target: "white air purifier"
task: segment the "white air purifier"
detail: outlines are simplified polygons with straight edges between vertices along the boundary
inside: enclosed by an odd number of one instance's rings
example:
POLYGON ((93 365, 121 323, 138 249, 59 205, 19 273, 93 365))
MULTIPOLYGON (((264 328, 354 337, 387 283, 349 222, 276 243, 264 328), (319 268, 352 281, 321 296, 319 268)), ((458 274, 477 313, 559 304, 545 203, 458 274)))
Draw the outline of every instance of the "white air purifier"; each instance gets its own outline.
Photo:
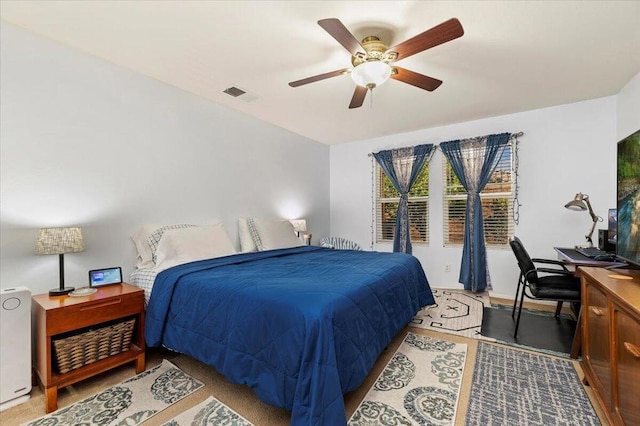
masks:
POLYGON ((30 397, 31 386, 31 367, 32 357, 31 344, 32 340, 31 323, 31 291, 25 287, 0 289, 0 411, 27 401, 30 397))

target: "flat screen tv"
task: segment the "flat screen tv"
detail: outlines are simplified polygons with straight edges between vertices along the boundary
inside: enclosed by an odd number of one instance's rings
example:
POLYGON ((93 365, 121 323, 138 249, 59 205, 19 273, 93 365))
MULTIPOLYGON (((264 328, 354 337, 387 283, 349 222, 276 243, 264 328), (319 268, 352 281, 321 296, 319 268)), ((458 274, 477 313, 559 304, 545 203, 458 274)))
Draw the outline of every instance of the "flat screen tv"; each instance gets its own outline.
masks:
POLYGON ((617 209, 608 209, 608 229, 607 238, 610 244, 617 244, 617 209))
POLYGON ((616 255, 631 264, 640 266, 640 129, 634 133, 618 142, 617 147, 617 236, 616 255))

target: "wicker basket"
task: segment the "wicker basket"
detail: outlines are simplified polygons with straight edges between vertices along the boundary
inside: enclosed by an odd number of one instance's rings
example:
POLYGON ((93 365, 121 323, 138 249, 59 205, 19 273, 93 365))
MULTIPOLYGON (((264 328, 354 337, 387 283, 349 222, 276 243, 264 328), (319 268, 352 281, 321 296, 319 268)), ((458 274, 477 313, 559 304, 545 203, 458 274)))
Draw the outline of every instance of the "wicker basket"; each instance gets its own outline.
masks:
POLYGON ((88 330, 71 336, 58 339, 53 341, 53 348, 58 371, 62 374, 95 362, 108 357, 121 353, 130 349, 134 325, 135 325, 135 317, 127 320, 119 322, 96 329, 88 330))

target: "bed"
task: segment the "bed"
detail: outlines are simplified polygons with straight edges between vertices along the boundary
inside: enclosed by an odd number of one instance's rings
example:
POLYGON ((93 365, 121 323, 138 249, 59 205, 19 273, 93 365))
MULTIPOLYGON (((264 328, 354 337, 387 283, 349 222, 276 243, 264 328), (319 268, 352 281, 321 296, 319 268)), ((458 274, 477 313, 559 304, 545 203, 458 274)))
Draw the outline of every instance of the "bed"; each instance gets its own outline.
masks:
MULTIPOLYGON (((411 319, 420 308, 435 302, 419 260, 407 254, 341 250, 304 246, 229 255, 175 265, 156 274, 147 307, 145 335, 149 347, 164 346, 172 350, 189 355, 213 367, 232 382, 249 385, 262 401, 292 411, 291 425, 346 425, 343 394, 358 388, 384 348, 411 319)), ((140 273, 136 277, 153 277, 140 273)))

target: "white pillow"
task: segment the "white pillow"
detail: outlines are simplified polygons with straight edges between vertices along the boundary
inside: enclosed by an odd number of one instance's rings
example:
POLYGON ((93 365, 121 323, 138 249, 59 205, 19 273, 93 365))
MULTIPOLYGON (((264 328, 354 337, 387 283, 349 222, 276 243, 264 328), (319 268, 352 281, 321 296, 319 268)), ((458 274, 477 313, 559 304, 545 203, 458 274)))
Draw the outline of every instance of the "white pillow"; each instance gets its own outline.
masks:
POLYGON ((305 245, 296 235, 292 224, 287 220, 280 221, 270 220, 253 219, 253 225, 259 236, 260 246, 256 241, 256 245, 260 251, 265 250, 270 250, 293 247, 305 245))
POLYGON ((176 265, 194 261, 219 257, 235 254, 236 252, 234 245, 226 232, 222 223, 212 225, 165 230, 160 240, 156 253, 156 269, 165 269, 176 265))
POLYGON ((161 239, 164 233, 168 230, 179 229, 191 227, 195 227, 195 225, 187 224, 177 224, 173 225, 168 225, 162 226, 156 229, 148 236, 146 240, 151 252, 152 256, 152 260, 155 265, 157 262, 157 249, 161 239))
POLYGON ((238 218, 238 229, 240 244, 240 251, 244 253, 247 252, 254 252, 258 250, 255 244, 249 229, 247 222, 248 218, 238 218))
POLYGON ((146 268, 152 268, 154 265, 152 252, 147 240, 148 236, 155 230, 162 226, 158 224, 147 224, 141 226, 131 237, 136 247, 138 256, 137 255, 136 267, 137 269, 146 268))

